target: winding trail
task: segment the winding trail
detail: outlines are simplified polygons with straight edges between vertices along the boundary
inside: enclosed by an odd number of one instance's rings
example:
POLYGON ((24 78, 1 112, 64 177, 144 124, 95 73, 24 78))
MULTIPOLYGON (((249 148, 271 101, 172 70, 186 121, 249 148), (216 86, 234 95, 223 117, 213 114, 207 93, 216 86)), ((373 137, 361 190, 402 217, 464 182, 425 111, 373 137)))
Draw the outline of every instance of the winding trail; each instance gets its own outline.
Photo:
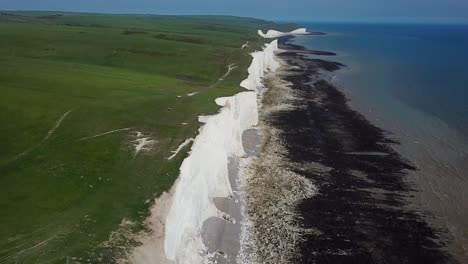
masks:
POLYGON ((50 138, 50 137, 56 130, 61 124, 66 117, 71 113, 71 110, 69 110, 69 111, 62 115, 59 119, 51 129, 46 136, 39 144, 39 145, 43 143, 50 138))
POLYGON ((248 45, 249 43, 249 41, 246 42, 246 43, 242 45, 241 49, 244 49, 250 46, 248 45))
MULTIPOLYGON (((225 74, 221 77, 213 84, 208 87, 209 88, 214 88, 220 84, 222 82, 230 75, 232 71, 238 68, 238 66, 234 63, 232 63, 228 65, 228 68, 225 74)), ((199 91, 195 91, 197 92, 187 93, 186 96, 191 97, 192 97, 200 93, 199 91)), ((180 98, 183 96, 179 95, 178 98, 180 98)))
POLYGON ((131 129, 132 128, 121 128, 123 129, 119 129, 110 131, 100 134, 92 136, 79 139, 79 141, 82 141, 92 139, 103 136, 114 133, 122 131, 127 131, 131 129))
POLYGON ((228 77, 233 70, 239 67, 235 64, 230 64, 229 63, 228 68, 227 72, 218 80, 220 81, 224 81, 226 77, 228 77))
POLYGON ((56 238, 56 235, 53 236, 36 244, 35 245, 28 248, 22 250, 14 255, 6 256, 5 257, 0 259, 0 261, 2 261, 10 259, 20 255, 28 251, 39 247, 46 244, 50 241, 56 238))
POLYGON ((232 63, 233 64, 229 64, 228 67, 227 71, 223 76, 218 79, 218 81, 211 85, 209 88, 213 88, 217 86, 222 82, 231 74, 233 70, 237 69, 239 67, 236 64, 232 63))
POLYGON ((65 113, 56 121, 54 125, 48 132, 44 138, 37 144, 33 146, 19 154, 12 158, 10 161, 14 161, 24 156, 30 152, 37 148, 47 141, 60 126, 65 119, 72 111, 73 110, 70 110, 65 113))

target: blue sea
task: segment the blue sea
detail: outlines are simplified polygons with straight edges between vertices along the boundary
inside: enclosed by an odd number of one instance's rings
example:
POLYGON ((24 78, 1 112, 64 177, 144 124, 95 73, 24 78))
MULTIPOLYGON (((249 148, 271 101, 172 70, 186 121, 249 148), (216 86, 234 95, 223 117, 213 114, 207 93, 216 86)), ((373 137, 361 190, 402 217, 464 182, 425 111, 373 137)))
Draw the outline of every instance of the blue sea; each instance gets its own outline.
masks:
POLYGON ((468 25, 345 24, 333 23, 300 23, 312 31, 320 31, 328 34, 321 36, 299 36, 293 41, 310 49, 335 52, 338 56, 314 56, 343 63, 347 67, 337 73, 331 81, 347 95, 353 108, 365 115, 371 122, 389 132, 389 136, 402 142, 394 148, 418 167, 418 171, 411 174, 408 180, 415 185, 415 197, 408 197, 417 208, 429 213, 427 217, 434 227, 448 230, 447 240, 449 250, 459 257, 462 262, 468 263, 468 68, 468 25))

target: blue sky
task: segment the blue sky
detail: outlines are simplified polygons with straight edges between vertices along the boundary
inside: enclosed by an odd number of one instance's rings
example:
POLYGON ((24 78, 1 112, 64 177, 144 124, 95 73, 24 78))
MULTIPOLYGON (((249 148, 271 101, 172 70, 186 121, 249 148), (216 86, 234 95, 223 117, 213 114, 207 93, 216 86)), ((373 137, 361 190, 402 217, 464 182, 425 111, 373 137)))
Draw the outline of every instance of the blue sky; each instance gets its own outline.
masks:
POLYGON ((279 0, 154 0, 0 0, 0 10, 52 10, 111 13, 143 13, 166 14, 217 14, 246 16, 278 20, 293 20, 297 21, 314 20, 394 20, 402 18, 413 20, 435 20, 439 19, 454 20, 460 19, 468 20, 468 0, 279 0))

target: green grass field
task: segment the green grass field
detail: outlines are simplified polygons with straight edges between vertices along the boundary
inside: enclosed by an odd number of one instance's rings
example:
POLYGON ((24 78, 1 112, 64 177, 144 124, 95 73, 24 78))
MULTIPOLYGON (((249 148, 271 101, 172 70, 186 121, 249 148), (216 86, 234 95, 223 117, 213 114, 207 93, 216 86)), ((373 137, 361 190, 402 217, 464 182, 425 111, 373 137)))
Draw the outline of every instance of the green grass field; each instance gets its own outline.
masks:
POLYGON ((256 34, 256 29, 279 28, 271 22, 247 18, 198 16, 186 17, 139 15, 111 15, 39 12, 2 12, 0 18, 0 263, 111 263, 134 243, 125 237, 114 240, 110 247, 106 243, 112 231, 117 231, 123 219, 137 223, 130 228, 135 232, 141 229, 141 221, 147 217, 151 201, 171 186, 178 175, 178 169, 188 149, 169 162, 166 158, 186 139, 196 136, 199 125, 197 118, 200 114, 212 114, 218 110, 214 102, 215 97, 232 95, 241 90, 239 83, 246 75, 246 70, 252 59, 247 52, 260 48, 263 43, 256 34), (149 149, 135 154, 134 143, 138 131, 158 142, 149 149), (225 72, 229 63, 240 65, 224 82, 212 87, 225 72), (124 128, 125 130, 85 140, 80 139, 124 128), (250 48, 246 50, 239 49, 245 41, 250 41, 250 48), (193 92, 200 92, 194 96, 185 96, 193 92))

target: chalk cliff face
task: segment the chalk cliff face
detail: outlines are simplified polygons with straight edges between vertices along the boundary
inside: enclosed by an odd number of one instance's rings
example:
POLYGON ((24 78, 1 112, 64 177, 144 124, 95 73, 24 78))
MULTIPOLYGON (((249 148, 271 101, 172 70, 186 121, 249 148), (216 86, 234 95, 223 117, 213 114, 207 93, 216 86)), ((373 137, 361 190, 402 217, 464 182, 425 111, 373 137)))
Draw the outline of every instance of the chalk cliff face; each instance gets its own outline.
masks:
POLYGON ((300 28, 290 32, 282 32, 274 30, 270 30, 265 34, 260 30, 258 30, 258 34, 263 37, 266 38, 278 38, 283 36, 294 35, 305 35, 309 34, 306 28, 300 28))
POLYGON ((231 97, 219 98, 215 101, 223 107, 217 115, 199 118, 205 124, 200 130, 200 134, 195 140, 190 156, 184 160, 180 170, 180 178, 166 222, 165 252, 167 257, 180 263, 188 263, 193 260, 202 248, 200 231, 205 220, 214 216, 221 216, 211 200, 215 197, 229 197, 232 193, 228 175, 228 157, 232 155, 241 156, 245 154, 242 145, 242 133, 247 129, 257 124, 258 120, 256 94, 252 92, 244 92, 231 97))
POLYGON ((268 71, 274 71, 278 69, 280 65, 278 61, 275 58, 275 52, 278 51, 278 43, 276 39, 274 41, 266 45, 263 51, 258 51, 251 54, 253 58, 252 62, 248 70, 248 78, 241 83, 241 87, 245 88, 252 91, 261 92, 263 86, 261 82, 262 79, 268 71))
POLYGON ((249 90, 230 97, 216 98, 216 103, 222 107, 219 113, 212 116, 200 117, 200 121, 205 123, 200 129, 192 147, 190 156, 185 159, 181 167, 179 179, 168 216, 166 220, 164 248, 166 257, 178 263, 200 263, 203 261, 199 251, 204 249, 200 233, 204 221, 211 217, 222 217, 213 203, 213 197, 229 197, 232 193, 228 175, 228 156, 241 156, 245 154, 242 144, 242 135, 244 131, 258 124, 257 94, 262 88, 261 78, 269 71, 276 70, 280 65, 275 59, 275 53, 278 49, 277 40, 265 46, 264 50, 252 53, 253 58, 252 63, 248 70, 249 75, 247 79, 242 82, 241 86, 249 90))

